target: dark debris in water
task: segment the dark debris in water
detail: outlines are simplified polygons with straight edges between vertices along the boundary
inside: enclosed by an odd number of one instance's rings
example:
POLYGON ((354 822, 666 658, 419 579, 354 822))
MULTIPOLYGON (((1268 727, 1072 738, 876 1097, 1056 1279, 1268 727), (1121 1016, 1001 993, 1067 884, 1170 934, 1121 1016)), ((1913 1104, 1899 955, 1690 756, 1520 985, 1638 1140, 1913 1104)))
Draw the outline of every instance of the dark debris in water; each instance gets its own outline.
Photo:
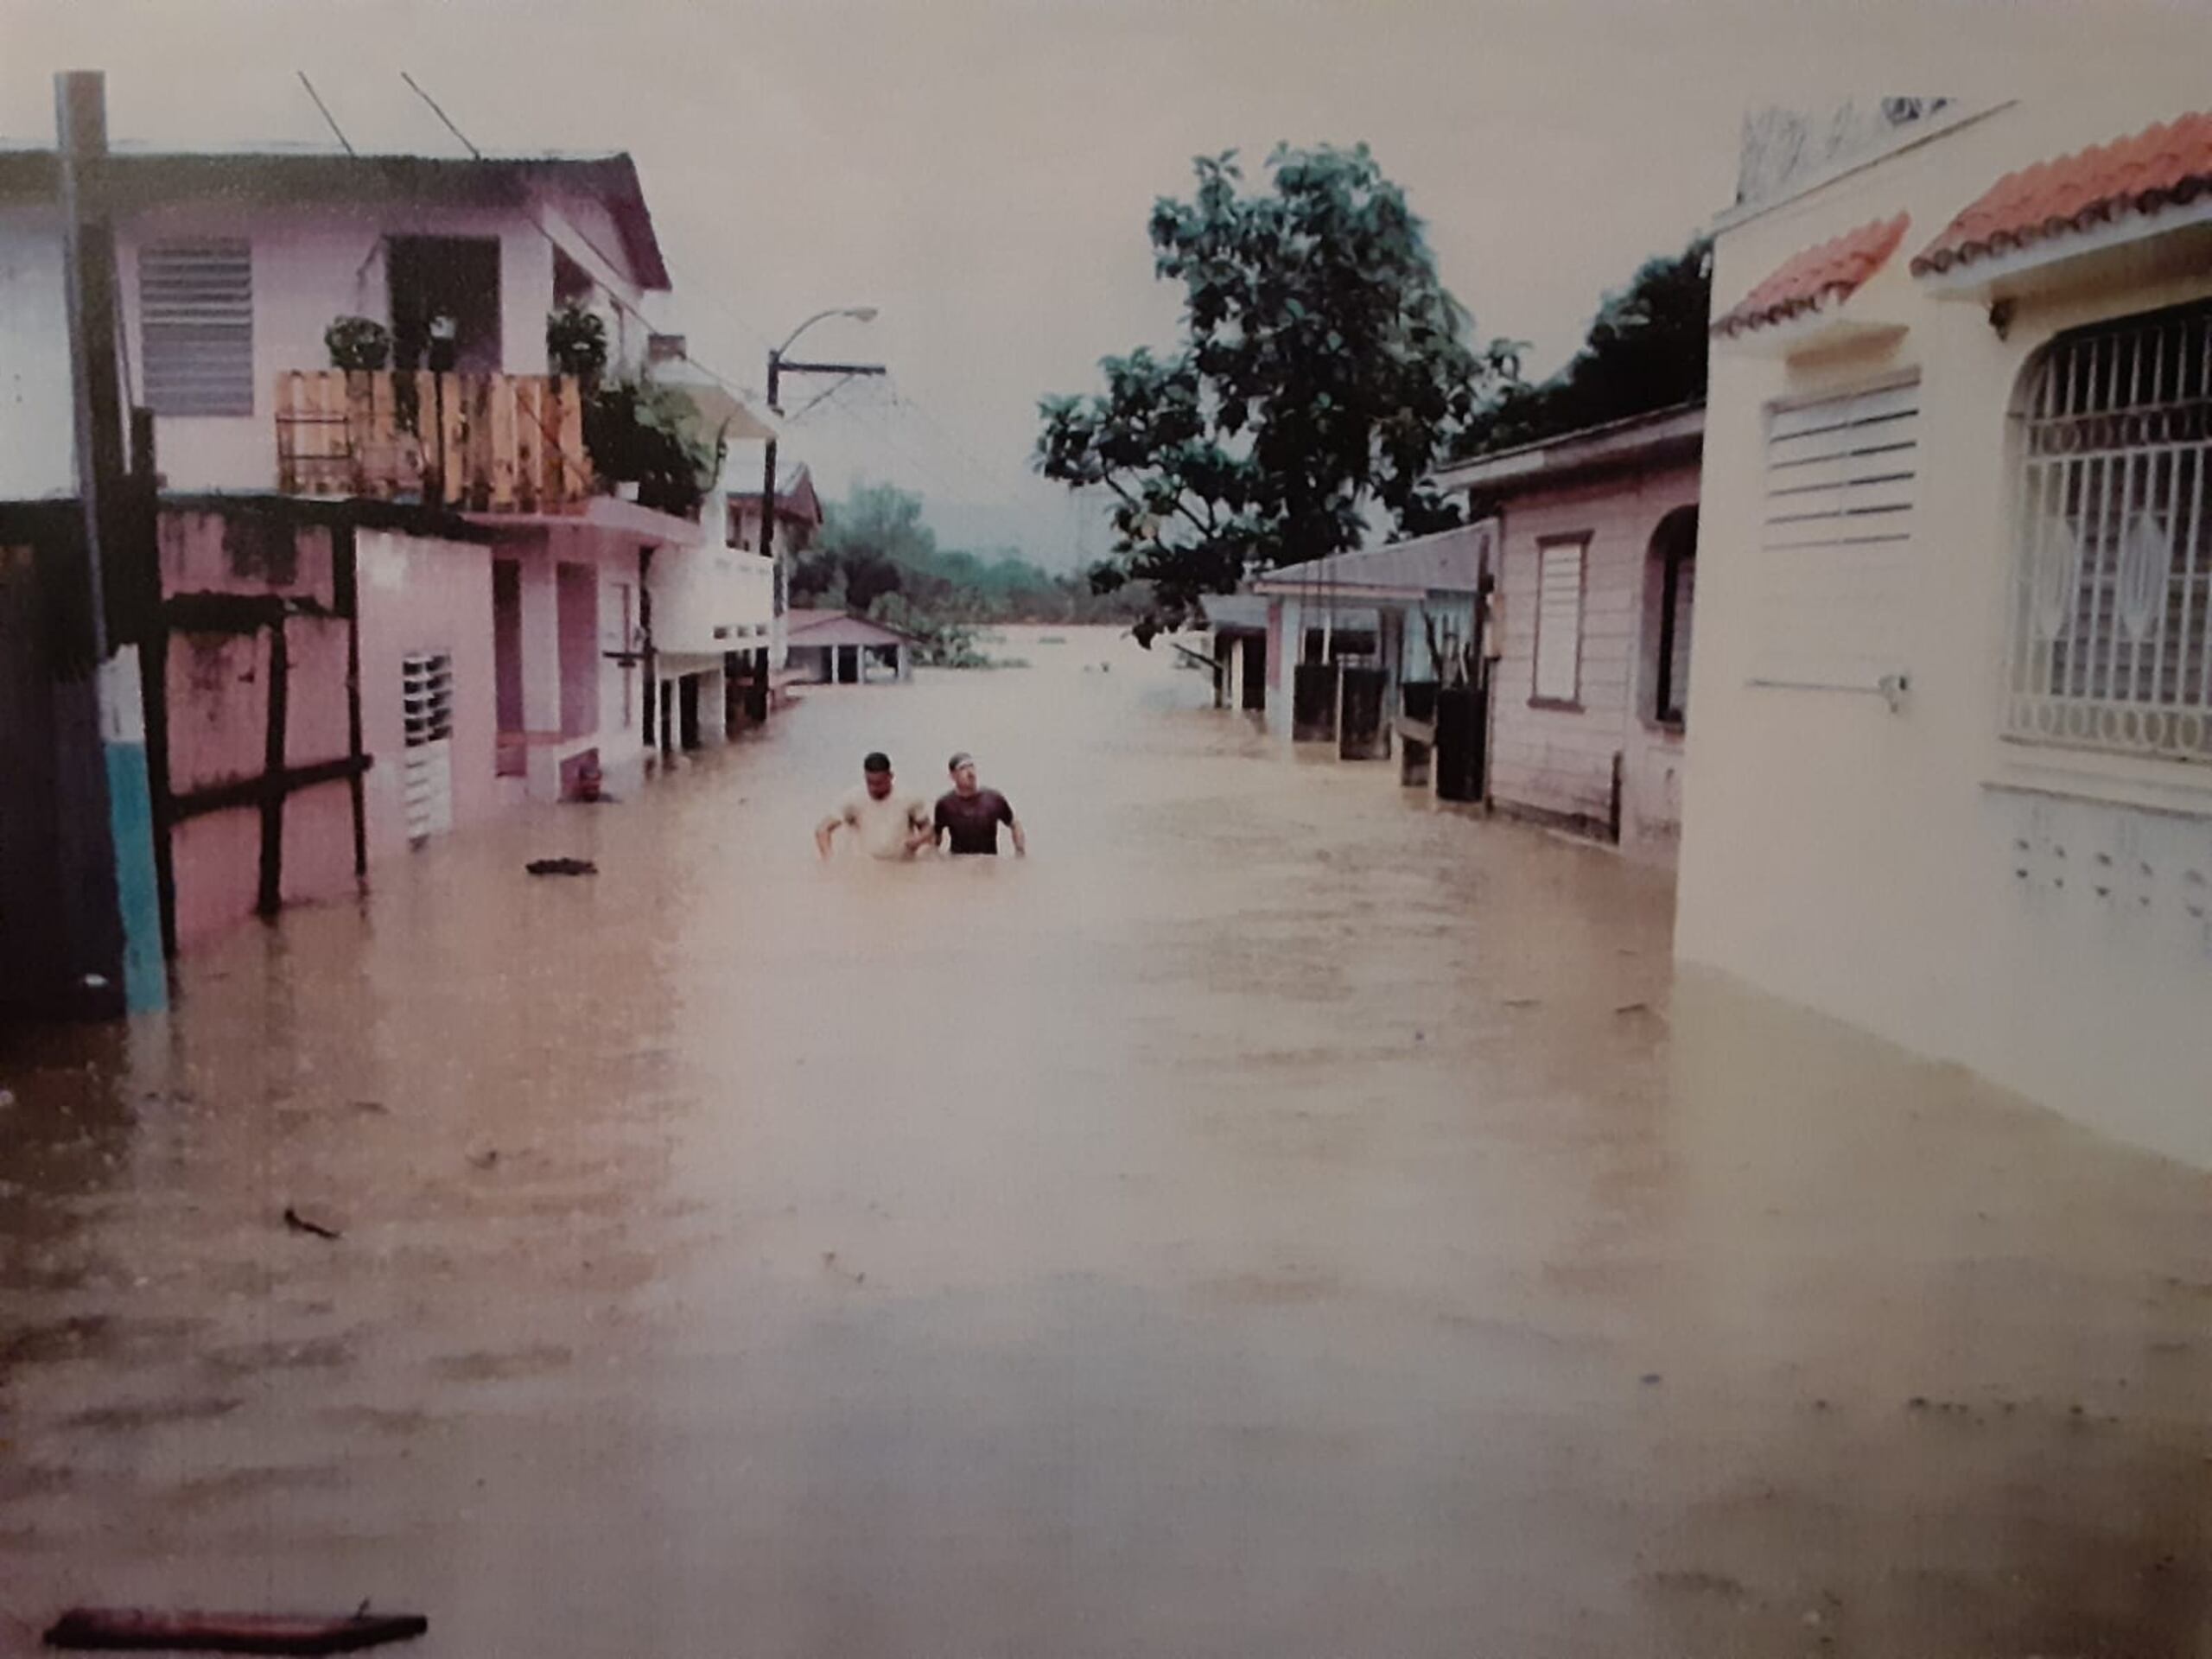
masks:
POLYGON ((593 875, 597 874, 597 867, 593 861, 571 857, 556 857, 532 861, 525 867, 528 874, 538 876, 556 875, 567 876, 593 875))

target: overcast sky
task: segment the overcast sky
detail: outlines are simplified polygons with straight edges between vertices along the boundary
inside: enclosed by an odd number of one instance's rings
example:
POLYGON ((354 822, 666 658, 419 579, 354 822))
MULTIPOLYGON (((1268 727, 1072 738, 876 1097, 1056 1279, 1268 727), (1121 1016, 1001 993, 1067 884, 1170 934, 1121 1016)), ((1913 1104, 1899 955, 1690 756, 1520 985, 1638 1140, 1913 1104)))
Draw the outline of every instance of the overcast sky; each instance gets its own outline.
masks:
POLYGON ((766 347, 810 312, 836 303, 880 306, 874 325, 823 325, 809 349, 880 357, 895 371, 888 387, 855 388, 804 418, 792 438, 834 493, 860 473, 1024 517, 1039 543, 1073 522, 1027 467, 1039 394, 1088 388, 1101 354, 1173 337, 1176 296, 1152 281, 1143 226, 1154 196, 1185 187, 1192 155, 1237 147, 1256 163, 1275 143, 1368 142, 1428 223, 1446 282, 1475 314, 1478 333, 1533 340, 1541 371, 1571 352, 1600 296, 1650 253, 1676 249, 1732 195, 1739 119, 1747 106, 1897 92, 1994 97, 2107 76, 2202 74, 2212 39, 2212 0, 1694 1, 1193 0, 1124 4, 1064 0, 794 0, 791 4, 355 0, 0 0, 0 135, 50 138, 54 68, 106 68, 114 135, 185 144, 328 137, 294 73, 306 69, 359 147, 458 149, 397 79, 408 68, 485 149, 626 149, 636 156, 677 283, 675 319, 700 359, 755 385, 766 347))

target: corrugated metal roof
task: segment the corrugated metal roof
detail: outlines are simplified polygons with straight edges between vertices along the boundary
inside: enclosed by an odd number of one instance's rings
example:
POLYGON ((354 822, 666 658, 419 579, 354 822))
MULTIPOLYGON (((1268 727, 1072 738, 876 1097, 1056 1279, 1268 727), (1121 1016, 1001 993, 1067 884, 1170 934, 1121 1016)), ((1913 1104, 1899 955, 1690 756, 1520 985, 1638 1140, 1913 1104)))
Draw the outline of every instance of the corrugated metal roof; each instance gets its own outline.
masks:
POLYGON ((1261 632, 1266 627, 1268 601, 1265 594, 1248 594, 1206 595, 1202 602, 1207 622, 1215 629, 1231 628, 1261 632))
POLYGON ((789 646, 810 649, 827 646, 907 645, 912 643, 911 636, 866 619, 839 612, 794 609, 786 613, 786 640, 789 646))
POLYGON ((1359 550, 1270 570, 1255 581, 1254 588, 1260 594, 1298 594, 1321 585, 1419 594, 1430 591, 1477 591, 1484 550, 1492 533, 1488 524, 1474 524, 1372 549, 1359 550))

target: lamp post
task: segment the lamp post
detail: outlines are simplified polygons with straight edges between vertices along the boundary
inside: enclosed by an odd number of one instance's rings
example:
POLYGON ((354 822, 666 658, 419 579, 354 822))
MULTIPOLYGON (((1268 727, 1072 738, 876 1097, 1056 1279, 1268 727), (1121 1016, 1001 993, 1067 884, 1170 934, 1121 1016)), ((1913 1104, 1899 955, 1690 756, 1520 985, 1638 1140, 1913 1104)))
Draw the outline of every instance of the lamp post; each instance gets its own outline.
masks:
MULTIPOLYGON (((777 346, 768 352, 766 365, 766 404, 772 414, 780 414, 779 384, 784 374, 804 373, 854 376, 882 376, 887 372, 884 365, 798 361, 787 355, 794 343, 813 325, 833 317, 849 318, 862 323, 872 321, 879 313, 874 306, 826 308, 805 319, 777 346)), ((786 609, 786 583, 774 550, 778 459, 778 441, 772 431, 765 446, 760 551, 772 561, 774 616, 780 618, 786 609)), ((756 721, 766 719, 769 652, 763 651, 748 713, 756 721)))

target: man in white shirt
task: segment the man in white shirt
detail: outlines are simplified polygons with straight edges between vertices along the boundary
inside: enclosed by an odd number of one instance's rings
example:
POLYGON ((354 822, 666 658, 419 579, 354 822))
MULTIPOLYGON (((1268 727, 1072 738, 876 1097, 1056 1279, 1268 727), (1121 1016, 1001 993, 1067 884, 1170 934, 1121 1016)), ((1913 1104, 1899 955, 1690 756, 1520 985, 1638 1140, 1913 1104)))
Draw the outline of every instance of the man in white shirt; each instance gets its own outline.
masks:
POLYGON ((815 837, 819 854, 825 861, 831 855, 834 833, 841 827, 850 830, 860 848, 869 855, 880 860, 907 860, 934 839, 935 830, 931 808, 918 798, 897 791, 889 758, 879 752, 868 754, 863 764, 865 787, 849 793, 817 826, 815 837))

